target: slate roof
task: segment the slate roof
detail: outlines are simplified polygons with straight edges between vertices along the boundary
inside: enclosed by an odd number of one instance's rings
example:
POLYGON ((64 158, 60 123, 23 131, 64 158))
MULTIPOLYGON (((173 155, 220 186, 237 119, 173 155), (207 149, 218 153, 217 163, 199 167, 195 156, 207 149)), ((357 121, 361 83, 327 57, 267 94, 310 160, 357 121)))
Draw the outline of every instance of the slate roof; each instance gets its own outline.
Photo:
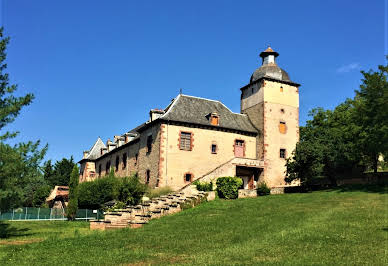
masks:
POLYGON ((97 140, 91 149, 90 150, 88 155, 85 159, 89 160, 93 160, 99 157, 101 153, 101 148, 106 148, 105 144, 102 141, 100 137, 99 136, 97 140))
POLYGON ((166 108, 166 113, 159 118, 161 120, 174 121, 207 126, 211 126, 209 119, 209 115, 215 111, 219 116, 219 125, 214 127, 218 127, 252 133, 258 133, 257 129, 251 123, 247 115, 233 112, 222 103, 218 101, 180 94, 175 99, 171 105, 166 108))

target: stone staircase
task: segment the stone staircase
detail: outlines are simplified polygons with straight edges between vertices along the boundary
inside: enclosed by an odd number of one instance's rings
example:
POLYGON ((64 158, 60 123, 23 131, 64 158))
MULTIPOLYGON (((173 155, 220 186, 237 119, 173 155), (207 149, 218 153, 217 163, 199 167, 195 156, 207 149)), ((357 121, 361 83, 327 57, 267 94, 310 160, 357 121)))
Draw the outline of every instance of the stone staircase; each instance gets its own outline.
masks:
POLYGON ((224 176, 236 176, 236 166, 254 167, 259 168, 264 168, 264 161, 260 160, 244 158, 234 157, 224 163, 220 165, 203 175, 195 179, 190 183, 180 189, 180 191, 184 192, 188 190, 189 191, 191 190, 191 186, 195 181, 208 182, 213 182, 214 185, 217 178, 224 176))
POLYGON ((184 191, 179 192, 175 192, 146 201, 139 205, 135 206, 130 206, 124 209, 119 209, 105 213, 105 217, 104 220, 90 220, 90 229, 97 229, 104 230, 109 229, 124 228, 128 227, 133 228, 138 228, 148 223, 149 220, 159 218, 163 216, 179 212, 186 208, 193 207, 205 201, 214 199, 214 197, 209 197, 207 192, 197 191, 195 186, 192 185, 184 191))

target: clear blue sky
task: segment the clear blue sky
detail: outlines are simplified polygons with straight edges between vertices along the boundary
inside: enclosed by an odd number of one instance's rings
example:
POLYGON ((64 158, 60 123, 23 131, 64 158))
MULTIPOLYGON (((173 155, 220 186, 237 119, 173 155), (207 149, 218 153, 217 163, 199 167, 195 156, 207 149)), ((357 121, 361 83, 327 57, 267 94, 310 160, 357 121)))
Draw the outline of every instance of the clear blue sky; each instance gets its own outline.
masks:
POLYGON ((300 119, 302 126, 308 117, 307 112, 315 107, 332 108, 354 94, 360 83, 360 69, 367 70, 385 62, 384 56, 387 52, 387 4, 385 0, 357 1, 183 1, 103 1, 1 0, 1 23, 5 28, 5 34, 11 37, 7 60, 11 81, 19 85, 18 94, 34 93, 36 98, 33 104, 25 108, 15 122, 6 129, 22 131, 16 141, 39 140, 50 145, 46 159, 59 159, 73 155, 77 161, 81 158, 83 150, 89 149, 99 135, 104 141, 129 130, 148 119, 148 113, 151 108, 164 108, 179 92, 179 87, 186 94, 220 100, 235 112, 239 112, 240 100, 240 88, 248 83, 251 74, 261 64, 258 55, 268 44, 279 53, 278 64, 288 72, 292 80, 302 84, 300 91, 300 119))

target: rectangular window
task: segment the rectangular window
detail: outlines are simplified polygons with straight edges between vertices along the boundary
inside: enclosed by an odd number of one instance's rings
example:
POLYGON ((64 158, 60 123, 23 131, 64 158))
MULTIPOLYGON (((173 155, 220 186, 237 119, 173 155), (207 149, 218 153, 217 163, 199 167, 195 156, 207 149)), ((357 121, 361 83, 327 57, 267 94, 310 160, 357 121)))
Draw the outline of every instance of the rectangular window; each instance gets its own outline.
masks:
POLYGON ((211 125, 217 125, 215 126, 219 125, 219 117, 217 116, 211 116, 211 125))
POLYGON ((147 170, 146 173, 146 182, 144 183, 149 184, 150 180, 150 170, 147 170))
POLYGON ((135 156, 135 160, 134 165, 136 166, 138 162, 138 153, 136 153, 135 156))
POLYGON ((100 178, 101 175, 101 164, 99 164, 98 169, 98 174, 100 178))
POLYGON ((244 140, 235 139, 237 140, 235 140, 234 151, 235 157, 244 157, 245 155, 245 151, 244 140))
POLYGON ((152 142, 153 140, 152 135, 149 135, 147 138, 147 153, 150 153, 152 149, 152 142))
POLYGON ((192 178, 192 174, 188 173, 186 174, 185 175, 185 181, 187 182, 191 182, 192 178))
POLYGON ((284 158, 285 160, 286 156, 286 149, 280 149, 280 158, 284 158))
POLYGON ((217 152, 217 145, 216 144, 212 144, 211 147, 211 152, 212 154, 216 154, 217 152))
POLYGON ((180 135, 180 149, 182 150, 186 150, 190 151, 191 149, 191 133, 185 132, 181 132, 180 135))
POLYGON ((282 121, 280 121, 279 126, 279 131, 281 134, 285 134, 286 132, 286 122, 282 121))

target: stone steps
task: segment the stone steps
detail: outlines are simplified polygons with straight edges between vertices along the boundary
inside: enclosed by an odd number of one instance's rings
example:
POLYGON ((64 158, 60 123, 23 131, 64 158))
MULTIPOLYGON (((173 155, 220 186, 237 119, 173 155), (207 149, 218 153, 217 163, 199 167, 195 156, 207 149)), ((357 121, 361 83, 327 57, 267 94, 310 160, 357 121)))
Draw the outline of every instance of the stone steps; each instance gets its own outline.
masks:
POLYGON ((206 192, 199 192, 193 189, 189 193, 181 192, 175 192, 146 201, 141 204, 123 209, 119 209, 105 213, 105 222, 97 221, 91 221, 91 229, 111 229, 129 227, 134 228, 138 228, 148 223, 149 220, 159 218, 163 216, 179 212, 182 210, 182 205, 190 205, 193 207, 199 204, 204 200, 206 200, 207 194, 206 192))

